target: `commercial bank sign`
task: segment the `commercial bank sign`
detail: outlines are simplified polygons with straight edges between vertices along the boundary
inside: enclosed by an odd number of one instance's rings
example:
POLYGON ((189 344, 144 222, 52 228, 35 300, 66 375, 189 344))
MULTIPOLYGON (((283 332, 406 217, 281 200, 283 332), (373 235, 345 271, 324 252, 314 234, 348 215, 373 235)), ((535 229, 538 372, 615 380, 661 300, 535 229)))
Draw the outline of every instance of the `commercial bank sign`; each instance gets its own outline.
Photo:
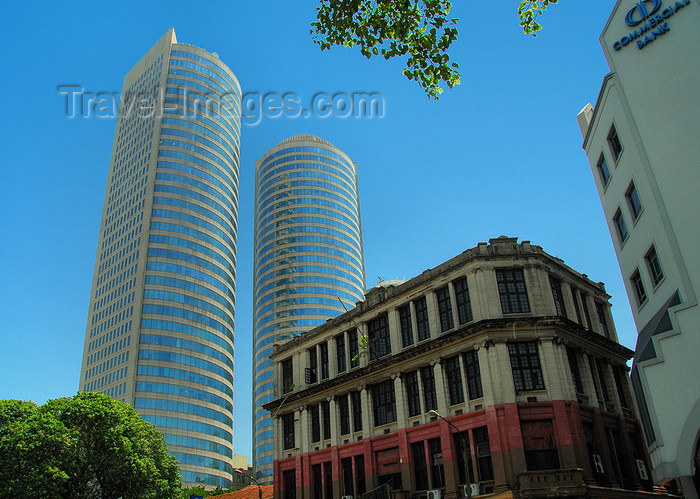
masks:
POLYGON ((662 4, 663 0, 643 0, 636 3, 632 9, 628 11, 625 17, 625 23, 634 30, 622 37, 613 44, 613 50, 618 51, 630 44, 635 43, 640 50, 657 39, 657 37, 670 32, 667 19, 679 12, 683 8, 691 3, 691 0, 679 0, 674 2, 670 2, 665 8, 662 4))

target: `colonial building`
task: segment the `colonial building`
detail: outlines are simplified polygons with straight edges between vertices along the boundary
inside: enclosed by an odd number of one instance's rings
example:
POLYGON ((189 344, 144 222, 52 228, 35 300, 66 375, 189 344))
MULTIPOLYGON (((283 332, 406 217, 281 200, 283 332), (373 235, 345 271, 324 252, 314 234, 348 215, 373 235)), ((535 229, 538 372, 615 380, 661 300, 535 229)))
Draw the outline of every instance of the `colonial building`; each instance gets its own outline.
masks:
POLYGON ((587 104, 578 116, 586 151, 627 290, 638 331, 632 379, 651 461, 653 481, 665 482, 679 477, 686 497, 698 499, 700 489, 700 407, 700 363, 697 356, 700 351, 700 308, 697 303, 700 292, 700 218, 697 214, 700 201, 700 99, 697 92, 700 87, 700 2, 688 0, 619 0, 616 4, 599 40, 611 71, 604 79, 595 107, 587 104))
POLYGON ((613 489, 628 489, 627 497, 643 497, 651 486, 644 447, 625 364, 634 353, 619 344, 605 288, 530 243, 503 236, 478 246, 406 282, 380 282, 354 309, 276 347, 272 357, 276 398, 264 406, 273 415, 275 442, 274 472, 276 497, 285 499, 354 497, 387 483, 396 497, 463 497, 501 491, 505 497, 546 497, 552 484, 572 496, 610 497, 613 489))

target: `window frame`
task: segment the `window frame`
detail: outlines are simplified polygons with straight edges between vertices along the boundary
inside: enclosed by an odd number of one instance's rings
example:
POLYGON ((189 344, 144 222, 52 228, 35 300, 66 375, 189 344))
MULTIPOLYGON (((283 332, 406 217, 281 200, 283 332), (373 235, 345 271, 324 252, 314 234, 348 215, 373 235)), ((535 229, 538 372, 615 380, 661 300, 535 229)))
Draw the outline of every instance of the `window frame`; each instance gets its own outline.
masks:
POLYGON ((626 199, 635 223, 637 222, 644 210, 643 205, 637 189, 635 183, 632 181, 624 194, 626 199))
POLYGON ((561 280, 549 274, 550 287, 552 292, 552 296, 554 301, 555 309, 558 315, 562 317, 567 317, 566 312, 566 308, 561 284, 563 284, 561 280))
POLYGON ((399 320, 401 332, 402 344, 404 348, 414 344, 414 339, 412 323, 410 302, 403 305, 397 308, 397 311, 399 315, 399 320))
POLYGON ((402 375, 404 378, 403 383, 406 391, 406 395, 408 410, 408 416, 411 417, 417 416, 422 413, 418 375, 418 371, 412 371, 402 375))
POLYGON ((455 356, 443 359, 444 370, 448 385, 448 393, 450 405, 462 404, 465 400, 461 369, 460 355, 455 356))
POLYGON ((370 361, 376 360, 380 358, 391 354, 391 337, 388 318, 388 314, 384 313, 366 322, 369 342, 370 361))
POLYGON ((624 216, 620 207, 619 206, 613 218, 613 222, 617 232, 618 238, 620 245, 623 245, 628 239, 630 234, 625 221, 624 216))
POLYGON ((507 343, 516 393, 531 391, 540 391, 545 389, 542 365, 540 361, 537 341, 523 341, 519 342, 511 342, 507 343))
POLYGON ((653 243, 645 255, 645 259, 651 280, 655 289, 663 281, 665 277, 662 266, 661 266, 659 257, 654 245, 653 243))
POLYGON ((503 315, 512 314, 516 314, 531 313, 524 269, 520 268, 500 268, 495 270, 497 285, 503 315))
POLYGON ((470 401, 483 397, 483 389, 478 354, 477 350, 471 350, 462 353, 462 360, 464 363, 467 380, 468 396, 470 401))
POLYGON ((396 422, 397 418, 396 401, 394 385, 394 381, 390 379, 385 381, 372 385, 371 389, 372 395, 372 401, 374 416, 374 426, 376 427, 396 422))
POLYGON ((282 360, 280 364, 281 368, 282 386, 282 395, 293 391, 294 386, 293 379, 293 358, 289 356, 289 358, 282 360))
POLYGON ((601 152, 601 154, 597 163, 597 167, 604 190, 609 184, 612 176, 606 161, 604 153, 601 152))
POLYGON ((444 332, 454 328, 454 321, 451 301, 449 285, 436 289, 435 293, 437 301, 439 318, 440 320, 441 332, 444 332))
POLYGON ((454 286, 456 304, 458 315, 458 320, 460 325, 464 324, 473 320, 473 314, 467 278, 464 276, 453 281, 453 288, 454 286))
POLYGON ((607 142, 614 160, 615 164, 617 164, 624 150, 624 148, 622 144, 618 133, 615 124, 613 123, 607 136, 607 142))
POLYGON ((412 301, 416 316, 416 324, 418 332, 418 342, 420 342, 430 338, 430 325, 427 304, 427 300, 425 296, 422 296, 412 301))
POLYGON ((648 300, 648 296, 646 292, 642 278, 638 268, 635 269, 629 278, 636 298, 638 307, 642 307, 648 300))

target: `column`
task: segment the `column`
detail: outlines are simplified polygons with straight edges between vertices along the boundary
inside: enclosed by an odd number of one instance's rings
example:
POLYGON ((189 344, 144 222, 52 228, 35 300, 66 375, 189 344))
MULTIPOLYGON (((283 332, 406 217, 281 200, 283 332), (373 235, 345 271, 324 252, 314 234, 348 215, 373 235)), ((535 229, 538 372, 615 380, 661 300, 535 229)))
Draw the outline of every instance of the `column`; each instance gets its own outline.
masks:
POLYGON ((338 446, 338 421, 335 396, 332 395, 325 398, 329 403, 330 425, 330 438, 332 446, 338 446))
POLYGON ((430 363, 433 370, 435 381, 437 405, 437 412, 445 417, 449 417, 449 408, 447 400, 442 365, 442 359, 439 359, 430 363))
POLYGON ((362 409, 363 439, 369 439, 373 434, 373 428, 372 407, 370 393, 369 395, 370 389, 365 385, 361 385, 360 388, 362 409))
POLYGON ((394 388, 396 404, 397 417, 398 427, 401 428, 405 426, 407 416, 405 400, 405 395, 403 387, 402 373, 392 374, 392 378, 394 382, 394 388))
POLYGON ((296 447, 300 448, 300 453, 303 454, 310 452, 309 446, 310 438, 309 427, 310 425, 308 407, 307 405, 304 405, 299 408, 299 435, 300 441, 296 442, 296 447))

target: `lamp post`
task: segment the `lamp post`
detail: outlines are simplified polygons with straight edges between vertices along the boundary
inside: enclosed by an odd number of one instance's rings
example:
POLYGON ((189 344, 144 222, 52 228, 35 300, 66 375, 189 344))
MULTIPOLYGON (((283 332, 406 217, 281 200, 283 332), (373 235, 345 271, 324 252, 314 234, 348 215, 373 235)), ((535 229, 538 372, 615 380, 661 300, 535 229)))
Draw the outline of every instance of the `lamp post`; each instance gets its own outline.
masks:
POLYGON ((460 430, 452 423, 448 420, 442 416, 435 410, 430 410, 428 413, 439 418, 444 421, 457 431, 457 435, 460 439, 462 443, 465 472, 465 478, 467 482, 465 489, 466 494, 467 498, 472 499, 471 491, 469 469, 469 457, 466 442, 461 434, 460 430))
POLYGON ((258 487, 258 491, 259 499, 262 499, 262 490, 260 485, 257 480, 253 477, 247 474, 240 468, 234 468, 233 472, 234 471, 246 477, 255 482, 256 486, 258 487))

